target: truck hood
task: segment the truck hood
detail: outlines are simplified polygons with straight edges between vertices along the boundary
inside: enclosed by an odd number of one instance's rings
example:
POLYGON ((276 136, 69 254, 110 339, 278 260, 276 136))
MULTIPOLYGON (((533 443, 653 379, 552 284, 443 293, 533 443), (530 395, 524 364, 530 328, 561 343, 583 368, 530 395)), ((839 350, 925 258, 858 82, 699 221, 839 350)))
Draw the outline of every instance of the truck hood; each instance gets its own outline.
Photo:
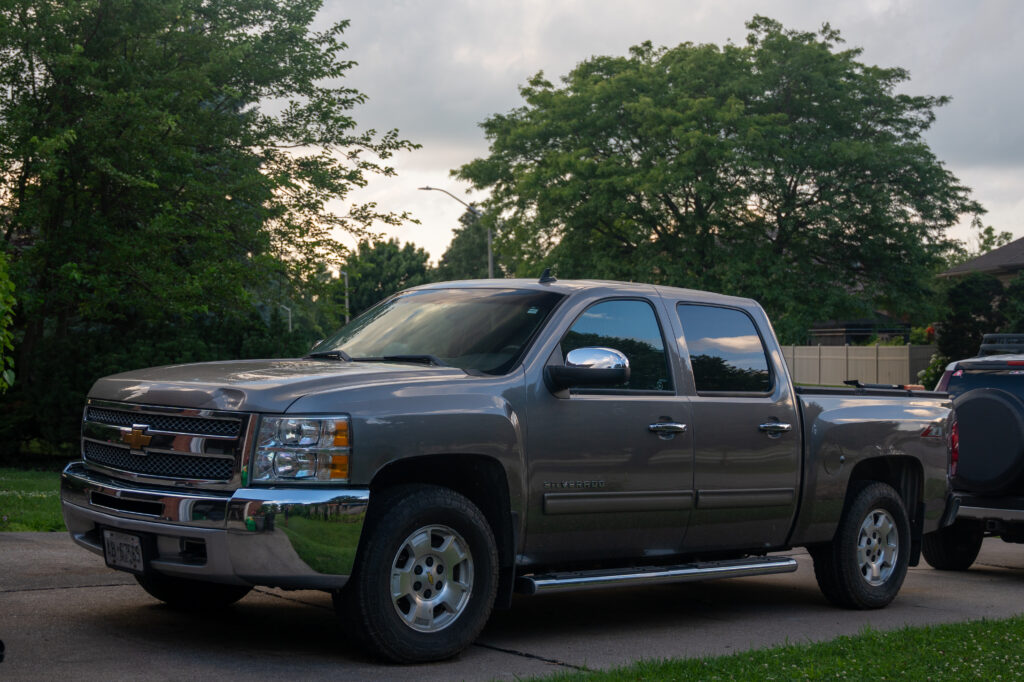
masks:
POLYGON ((100 378, 89 392, 89 398, 142 404, 218 410, 233 410, 249 412, 285 412, 294 401, 308 394, 382 384, 407 384, 438 380, 447 382, 472 378, 461 369, 392 362, 352 362, 310 359, 280 359, 276 360, 250 360, 172 365, 136 370, 100 378))

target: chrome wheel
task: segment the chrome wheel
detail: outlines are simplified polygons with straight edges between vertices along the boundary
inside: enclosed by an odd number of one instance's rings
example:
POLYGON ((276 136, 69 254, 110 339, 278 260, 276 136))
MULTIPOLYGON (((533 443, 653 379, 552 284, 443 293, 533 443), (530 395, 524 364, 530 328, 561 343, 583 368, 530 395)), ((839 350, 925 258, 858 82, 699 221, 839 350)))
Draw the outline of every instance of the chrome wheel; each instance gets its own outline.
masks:
POLYGON ((869 585, 876 586, 883 585, 889 579, 896 567, 899 551, 899 532, 892 516, 885 510, 876 508, 865 517, 860 527, 857 543, 857 553, 859 569, 862 576, 869 585))
POLYGON ((419 632, 431 633, 440 631, 452 624, 463 612, 470 600, 474 576, 472 555, 464 538, 452 528, 442 525, 429 525, 416 530, 401 543, 392 563, 391 572, 391 599, 396 612, 407 626, 419 632))

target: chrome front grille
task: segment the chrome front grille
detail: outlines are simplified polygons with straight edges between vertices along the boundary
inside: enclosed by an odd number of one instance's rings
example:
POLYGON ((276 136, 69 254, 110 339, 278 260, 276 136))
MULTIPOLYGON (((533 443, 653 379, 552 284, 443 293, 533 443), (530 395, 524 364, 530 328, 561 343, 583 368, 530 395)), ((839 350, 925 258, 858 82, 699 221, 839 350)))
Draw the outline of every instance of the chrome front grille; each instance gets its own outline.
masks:
MULTIPOLYGON (((151 430, 157 431, 206 436, 238 438, 241 430, 241 421, 237 419, 212 419, 161 414, 146 414, 144 420, 151 430)), ((122 426, 131 426, 141 418, 139 413, 119 410, 89 407, 86 412, 86 421, 122 426)))
POLYGON ((143 455, 132 455, 129 449, 90 441, 86 441, 83 446, 84 457, 87 462, 122 471, 153 476, 187 479, 201 479, 223 481, 231 479, 234 469, 233 460, 225 457, 206 457, 165 453, 155 453, 143 455))
POLYGON ((243 413, 153 406, 146 406, 90 400, 83 414, 82 441, 82 457, 89 467, 116 477, 163 485, 225 489, 232 489, 240 486, 242 461, 255 420, 243 413))

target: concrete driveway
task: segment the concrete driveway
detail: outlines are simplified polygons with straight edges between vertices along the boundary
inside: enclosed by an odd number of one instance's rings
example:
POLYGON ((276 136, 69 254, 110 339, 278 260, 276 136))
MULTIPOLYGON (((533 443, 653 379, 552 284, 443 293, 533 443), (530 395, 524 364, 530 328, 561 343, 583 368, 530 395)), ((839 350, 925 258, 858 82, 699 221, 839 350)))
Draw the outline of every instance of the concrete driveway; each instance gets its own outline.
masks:
POLYGON ((790 642, 820 641, 861 631, 865 626, 883 630, 915 625, 1004 617, 1024 612, 1024 546, 987 539, 978 562, 969 572, 957 574, 936 571, 924 565, 911 569, 898 599, 885 610, 867 612, 845 611, 830 607, 817 590, 809 557, 802 551, 792 552, 801 565, 796 573, 767 577, 518 598, 512 610, 496 612, 478 642, 453 661, 404 667, 376 664, 346 641, 335 621, 328 596, 318 592, 289 592, 260 588, 221 615, 197 617, 176 613, 146 595, 128 575, 107 570, 100 558, 75 546, 65 533, 0 533, 0 638, 7 646, 0 673, 2 680, 105 679, 243 679, 476 680, 511 679, 577 669, 613 668, 641 658, 686 657, 728 653, 790 642))

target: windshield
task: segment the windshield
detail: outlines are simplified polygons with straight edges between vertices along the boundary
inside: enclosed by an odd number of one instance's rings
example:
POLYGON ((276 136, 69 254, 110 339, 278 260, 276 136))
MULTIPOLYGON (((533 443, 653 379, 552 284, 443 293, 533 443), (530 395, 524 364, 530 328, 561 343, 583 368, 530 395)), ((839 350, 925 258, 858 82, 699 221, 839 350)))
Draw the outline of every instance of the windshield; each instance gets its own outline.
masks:
POLYGON ((474 288, 470 289, 438 289, 406 292, 386 300, 361 315, 314 349, 314 356, 341 350, 337 358, 354 360, 430 361, 491 374, 504 374, 513 367, 540 326, 563 296, 553 292, 511 289, 474 288))

